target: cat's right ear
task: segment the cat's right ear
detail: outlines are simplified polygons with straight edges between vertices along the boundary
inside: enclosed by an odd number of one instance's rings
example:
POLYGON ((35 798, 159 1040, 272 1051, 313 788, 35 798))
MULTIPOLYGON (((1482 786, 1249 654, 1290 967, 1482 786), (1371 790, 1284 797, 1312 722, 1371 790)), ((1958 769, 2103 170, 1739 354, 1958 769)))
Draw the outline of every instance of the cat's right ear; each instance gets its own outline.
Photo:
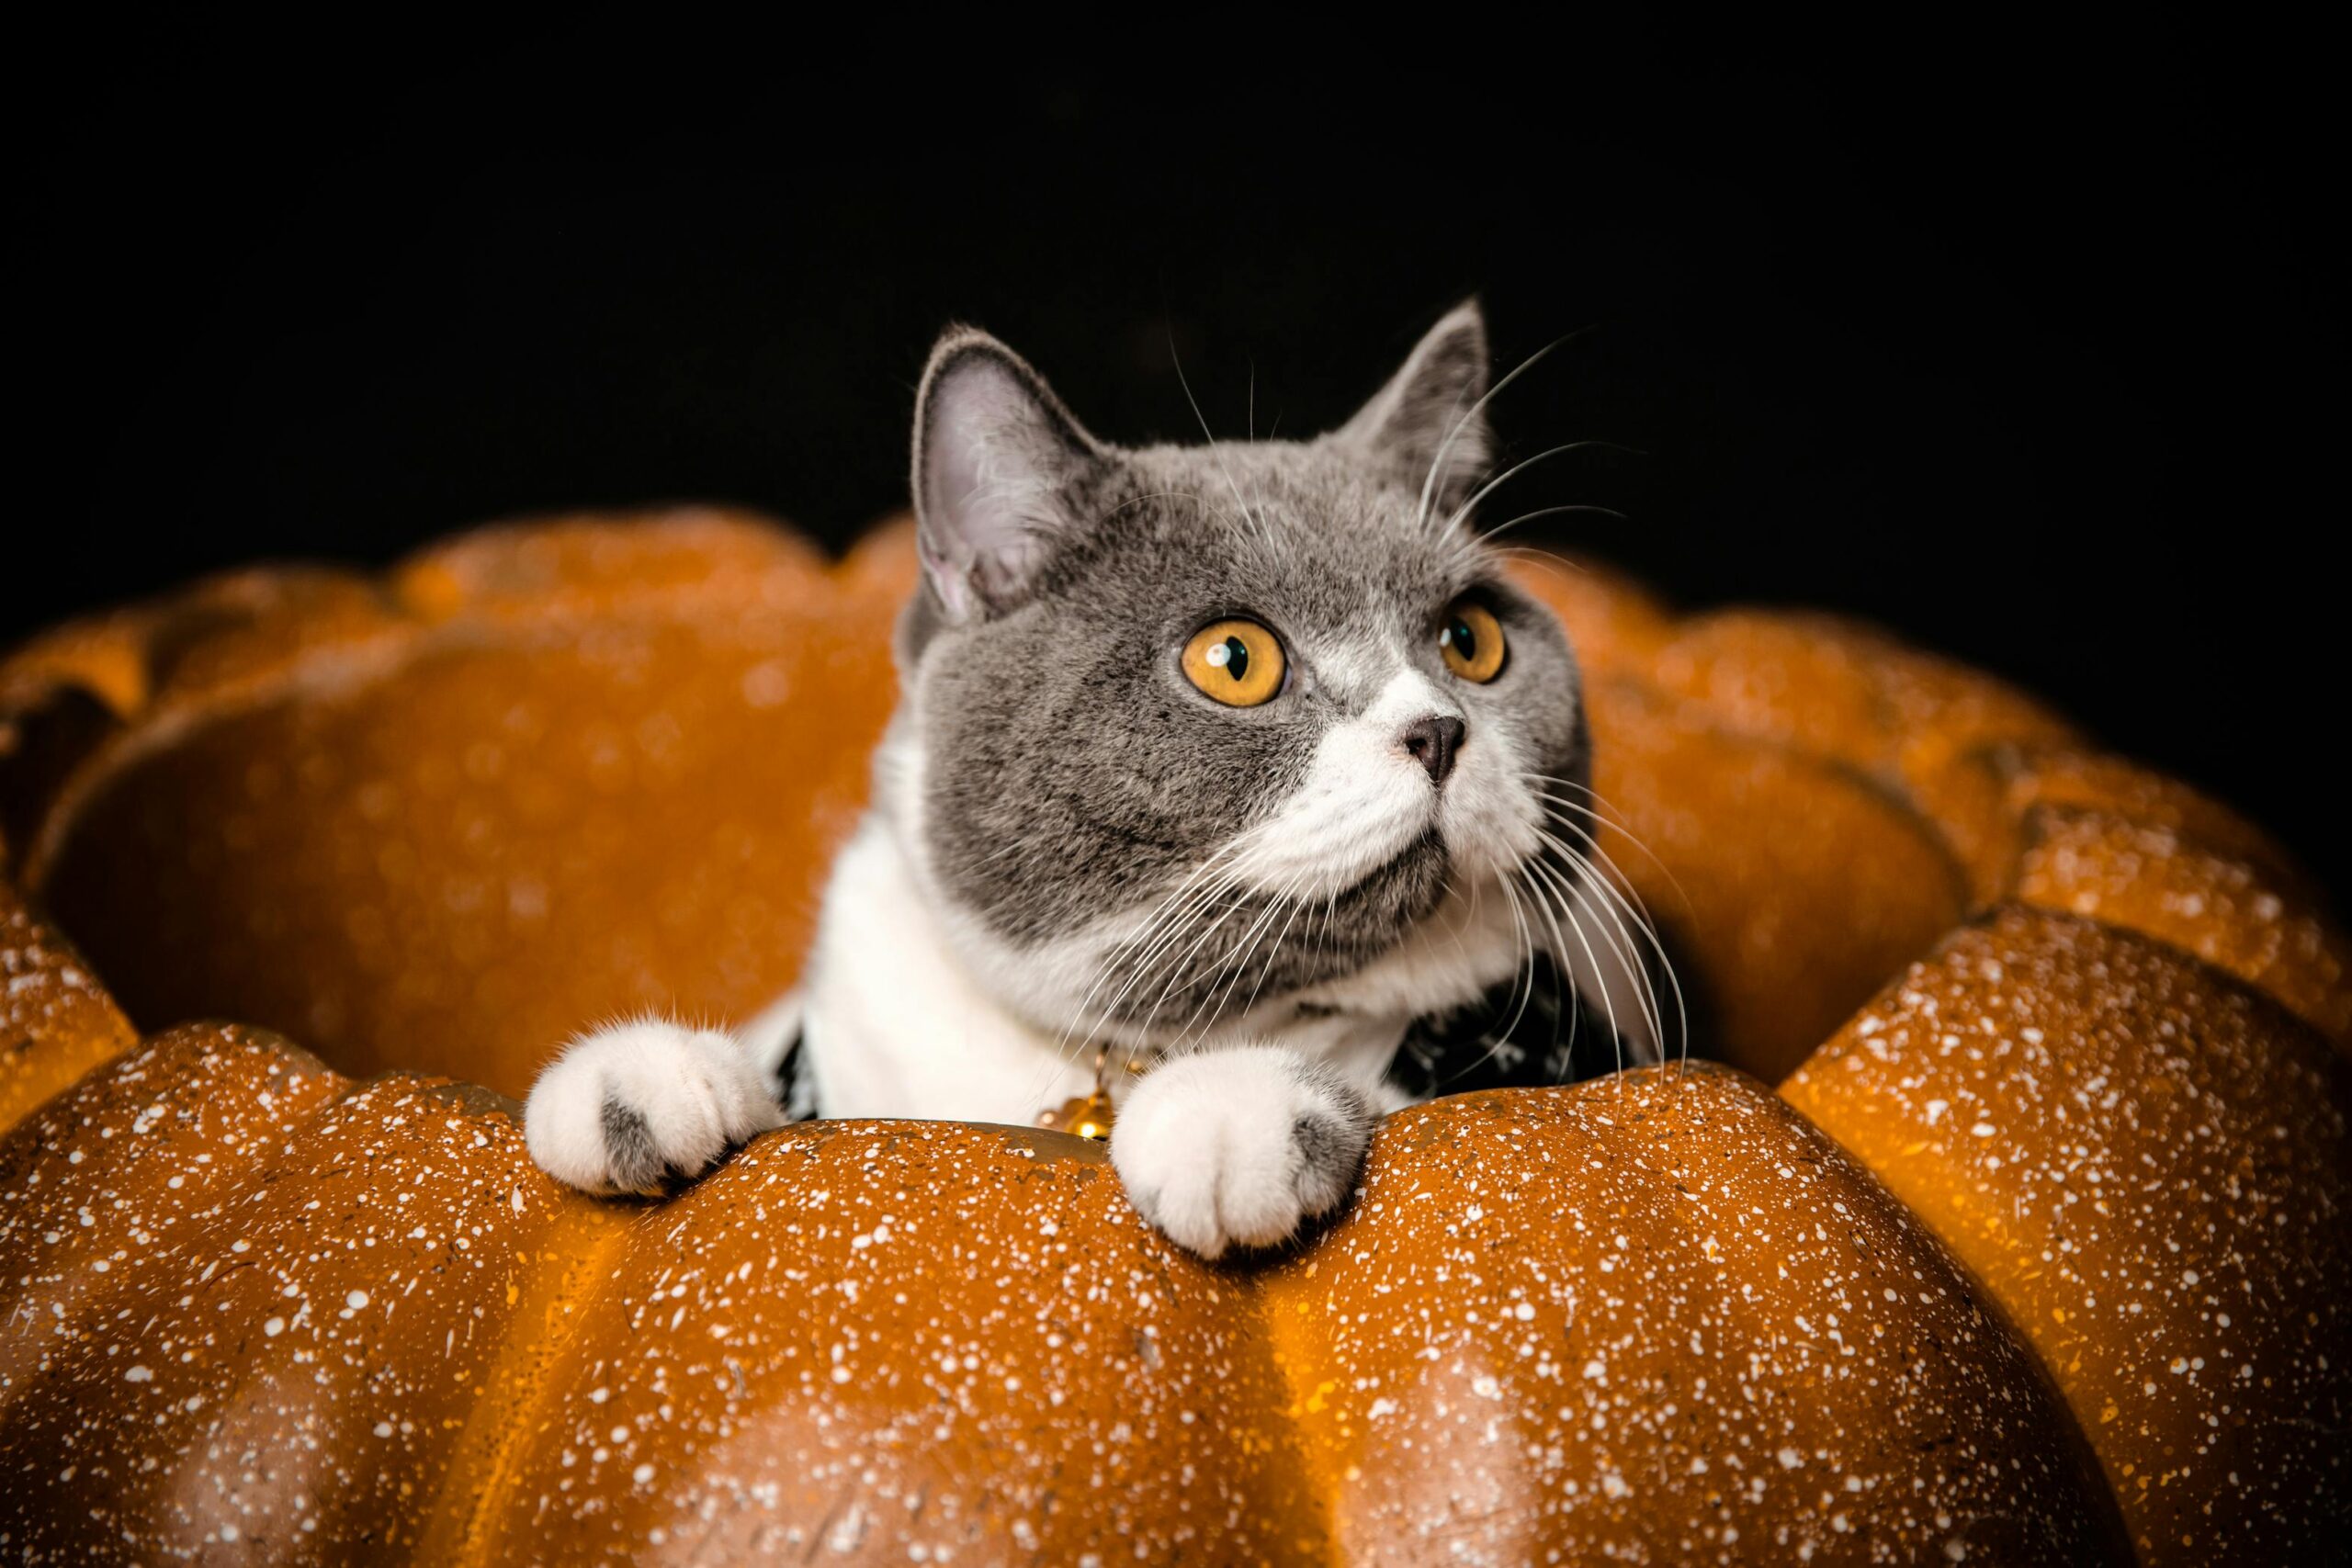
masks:
POLYGON ((1491 460, 1495 444, 1484 412, 1489 371, 1487 333, 1481 307, 1474 298, 1456 306, 1428 331, 1387 384, 1335 434, 1336 440, 1351 445, 1437 502, 1442 514, 1449 513, 1476 489, 1491 460))
POLYGON ((1070 481, 1107 458, 1105 448, 1080 426, 1034 369, 1000 341, 977 330, 955 329, 943 335, 932 353, 917 398, 912 478, 921 558, 928 581, 951 620, 984 618, 1019 603, 1058 536, 1072 526, 1063 501, 1070 481))

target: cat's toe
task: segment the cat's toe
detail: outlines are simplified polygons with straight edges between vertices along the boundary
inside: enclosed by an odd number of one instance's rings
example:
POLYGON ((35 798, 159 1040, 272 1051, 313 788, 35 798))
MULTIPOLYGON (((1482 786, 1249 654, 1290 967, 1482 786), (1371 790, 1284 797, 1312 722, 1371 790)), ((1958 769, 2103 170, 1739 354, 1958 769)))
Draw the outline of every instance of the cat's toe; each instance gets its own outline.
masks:
POLYGON ((658 1194, 673 1179, 698 1177, 733 1146, 784 1119, 756 1068, 729 1035, 645 1021, 599 1031, 574 1043, 536 1082, 525 1108, 525 1140, 536 1164, 560 1182, 589 1192, 658 1194))
POLYGON ((1156 1068, 1132 1091, 1114 1125, 1110 1154, 1136 1208, 1177 1244, 1204 1258, 1216 1258, 1233 1247, 1266 1247, 1289 1239, 1306 1220, 1329 1213, 1347 1198, 1368 1145, 1373 1115, 1363 1095, 1336 1076, 1288 1050, 1245 1046, 1179 1059, 1156 1068))

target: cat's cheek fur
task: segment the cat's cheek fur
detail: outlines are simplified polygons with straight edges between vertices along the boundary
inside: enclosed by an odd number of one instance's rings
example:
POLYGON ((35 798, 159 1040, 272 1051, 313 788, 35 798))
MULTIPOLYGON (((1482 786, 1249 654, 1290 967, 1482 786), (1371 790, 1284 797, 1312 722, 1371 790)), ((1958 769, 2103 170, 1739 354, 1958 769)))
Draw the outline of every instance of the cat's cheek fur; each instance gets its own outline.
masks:
POLYGON ((1333 724, 1317 743, 1305 780, 1249 838, 1236 866, 1249 886, 1270 895, 1321 898, 1343 893, 1400 853, 1430 827, 1440 801, 1423 768, 1407 754, 1398 739, 1407 724, 1425 716, 1463 717, 1459 705, 1440 694, 1419 671, 1406 671, 1388 677, 1363 714, 1333 724))
POLYGON ((644 1020, 598 1030, 577 1040, 536 1081, 523 1111, 526 1145, 537 1167, 564 1184, 586 1192, 659 1194, 670 1179, 697 1177, 734 1146, 786 1120, 769 1080, 733 1035, 644 1020))
POLYGON ((1267 1247, 1289 1239, 1305 1221, 1337 1209, 1350 1194, 1363 1161, 1374 1120, 1369 1096, 1332 1070, 1284 1046, 1241 1045, 1173 1058, 1155 1068, 1130 1091, 1114 1124, 1109 1153, 1135 1207, 1175 1242, 1204 1258, 1216 1258, 1233 1247, 1267 1247))

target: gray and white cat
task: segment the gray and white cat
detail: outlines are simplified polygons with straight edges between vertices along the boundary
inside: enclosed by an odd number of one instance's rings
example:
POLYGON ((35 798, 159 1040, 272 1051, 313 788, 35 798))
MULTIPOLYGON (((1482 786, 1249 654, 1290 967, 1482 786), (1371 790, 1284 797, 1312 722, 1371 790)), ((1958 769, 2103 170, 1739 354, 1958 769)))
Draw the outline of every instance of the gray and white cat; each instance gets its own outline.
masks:
POLYGON ((803 988, 736 1034, 641 1021, 586 1034, 539 1077, 525 1111, 528 1148, 550 1176, 590 1192, 655 1191, 796 1114, 1025 1122, 1094 1082, 1098 1049, 1147 1070, 1119 1076, 1111 1156, 1137 1210, 1195 1254, 1280 1242, 1349 1195, 1377 1118, 1491 1062, 1526 1063, 1497 1006, 1528 1011, 1543 958, 1645 1059, 1658 1047, 1654 1001, 1582 827, 1589 749, 1575 662, 1555 617, 1514 586, 1467 522, 1490 457, 1486 327, 1473 302, 1442 318, 1385 387, 1340 430, 1316 439, 1115 448, 1086 432, 1025 362, 983 333, 951 330, 933 349, 917 400, 912 477, 923 576, 896 633, 904 694, 875 763, 874 805, 834 865, 803 988))

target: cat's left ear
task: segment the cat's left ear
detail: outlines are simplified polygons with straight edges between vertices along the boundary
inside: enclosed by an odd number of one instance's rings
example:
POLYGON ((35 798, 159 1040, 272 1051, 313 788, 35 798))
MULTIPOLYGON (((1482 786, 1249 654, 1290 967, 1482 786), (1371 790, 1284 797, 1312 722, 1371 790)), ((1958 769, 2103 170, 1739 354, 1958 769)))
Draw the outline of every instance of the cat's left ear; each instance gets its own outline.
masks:
POLYGON ((970 329, 952 329, 935 344, 917 397, 912 477, 919 550, 927 579, 947 615, 957 622, 999 613, 1020 602, 1056 542, 1074 525, 1065 502, 1069 482, 1110 458, 1109 450, 1083 429, 1029 364, 991 335, 970 329))
POLYGON ((1426 485, 1434 503, 1450 512, 1464 500, 1485 473, 1493 457, 1493 438, 1481 403, 1489 384, 1489 347, 1482 309, 1475 298, 1456 306, 1429 330, 1389 381, 1332 438, 1358 448, 1369 458, 1389 467, 1418 492, 1426 485))

